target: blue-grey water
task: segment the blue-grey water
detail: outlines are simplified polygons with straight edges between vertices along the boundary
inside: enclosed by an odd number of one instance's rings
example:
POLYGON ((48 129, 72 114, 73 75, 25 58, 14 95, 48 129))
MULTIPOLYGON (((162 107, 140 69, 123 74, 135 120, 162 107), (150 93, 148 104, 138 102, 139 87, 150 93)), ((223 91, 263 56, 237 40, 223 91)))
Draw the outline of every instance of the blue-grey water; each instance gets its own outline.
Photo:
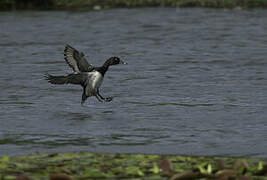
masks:
POLYGON ((38 152, 55 152, 78 151, 125 153, 151 153, 166 154, 236 156, 262 157, 267 158, 267 17, 267 10, 233 10, 199 9, 140 8, 142 9, 121 9, 87 12, 0 12, 0 155, 14 155, 38 152), (113 102, 100 104, 94 97, 88 99, 84 106, 80 106, 82 87, 74 85, 51 85, 42 77, 46 73, 61 75, 73 72, 64 61, 63 52, 65 44, 69 44, 84 52, 90 64, 100 66, 109 56, 118 56, 127 61, 129 65, 120 65, 111 67, 105 76, 101 91, 104 96, 114 96, 113 102))

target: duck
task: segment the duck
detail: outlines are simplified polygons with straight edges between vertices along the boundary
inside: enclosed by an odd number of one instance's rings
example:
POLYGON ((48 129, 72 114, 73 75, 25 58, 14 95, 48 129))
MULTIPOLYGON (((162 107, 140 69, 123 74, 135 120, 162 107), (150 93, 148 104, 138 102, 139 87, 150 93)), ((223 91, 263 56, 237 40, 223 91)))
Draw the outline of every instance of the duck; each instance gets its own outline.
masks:
POLYGON ((113 97, 105 97, 100 94, 100 87, 103 81, 104 77, 110 66, 121 64, 128 64, 124 61, 123 61, 118 57, 111 57, 106 60, 102 66, 96 67, 88 63, 87 59, 85 57, 84 53, 79 51, 71 46, 67 44, 64 50, 64 58, 66 62, 73 71, 74 72, 66 75, 58 76, 49 74, 45 74, 45 78, 49 83, 59 85, 67 84, 82 85, 83 91, 81 101, 82 106, 88 97, 95 96, 99 102, 109 102, 113 100, 113 97))

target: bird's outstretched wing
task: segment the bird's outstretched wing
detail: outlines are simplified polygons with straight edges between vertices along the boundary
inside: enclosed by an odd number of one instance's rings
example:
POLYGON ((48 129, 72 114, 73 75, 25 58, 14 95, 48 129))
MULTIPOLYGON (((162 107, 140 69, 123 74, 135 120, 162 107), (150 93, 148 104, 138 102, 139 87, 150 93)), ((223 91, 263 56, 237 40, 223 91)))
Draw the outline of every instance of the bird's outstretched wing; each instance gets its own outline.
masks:
POLYGON ((68 64, 74 71, 75 72, 89 72, 93 70, 95 68, 90 64, 88 63, 82 52, 80 52, 74 48, 67 44, 65 47, 64 54, 64 58, 68 64))
POLYGON ((45 74, 45 79, 52 84, 74 84, 83 85, 85 83, 86 79, 86 74, 84 73, 73 74, 75 73, 71 74, 69 74, 65 76, 54 76, 49 74, 45 74))

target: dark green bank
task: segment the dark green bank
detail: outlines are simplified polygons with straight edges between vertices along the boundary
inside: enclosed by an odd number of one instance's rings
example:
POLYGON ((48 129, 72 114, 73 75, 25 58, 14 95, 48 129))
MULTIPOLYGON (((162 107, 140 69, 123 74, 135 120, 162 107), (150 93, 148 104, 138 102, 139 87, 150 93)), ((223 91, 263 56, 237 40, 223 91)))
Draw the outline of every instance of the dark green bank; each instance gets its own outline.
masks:
POLYGON ((221 8, 267 8, 267 0, 0 0, 0 10, 88 10, 99 9, 122 8, 150 7, 198 7, 221 8))

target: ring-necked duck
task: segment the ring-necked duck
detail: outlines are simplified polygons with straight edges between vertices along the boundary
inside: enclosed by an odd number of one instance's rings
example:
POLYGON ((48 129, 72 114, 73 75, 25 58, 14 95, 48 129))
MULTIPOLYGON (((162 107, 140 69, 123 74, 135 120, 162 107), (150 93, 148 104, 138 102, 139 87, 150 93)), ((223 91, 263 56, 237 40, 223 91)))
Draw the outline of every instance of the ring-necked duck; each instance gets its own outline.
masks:
POLYGON ((111 57, 105 61, 105 63, 100 67, 95 67, 88 63, 83 53, 77 50, 69 45, 66 45, 64 52, 64 58, 69 66, 73 69, 74 73, 63 76, 55 76, 48 74, 45 75, 46 80, 52 84, 75 84, 80 85, 83 87, 83 91, 81 103, 82 105, 89 96, 94 96, 101 102, 103 100, 107 102, 111 101, 114 98, 110 97, 105 98, 100 94, 99 89, 102 83, 105 74, 109 67, 109 66, 113 65, 122 64, 128 64, 117 57, 111 57))

